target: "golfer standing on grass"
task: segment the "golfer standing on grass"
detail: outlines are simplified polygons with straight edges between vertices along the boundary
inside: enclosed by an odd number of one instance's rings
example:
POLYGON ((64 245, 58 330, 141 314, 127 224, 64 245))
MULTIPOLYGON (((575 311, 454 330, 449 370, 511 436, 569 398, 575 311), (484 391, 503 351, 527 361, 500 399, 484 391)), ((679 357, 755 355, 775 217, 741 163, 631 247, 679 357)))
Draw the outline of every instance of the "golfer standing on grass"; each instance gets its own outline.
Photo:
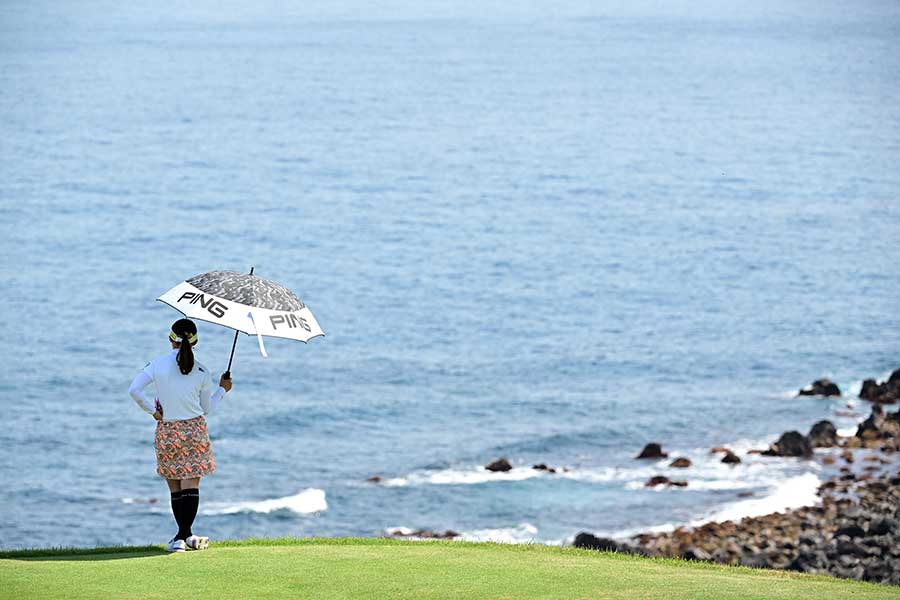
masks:
POLYGON ((213 412, 233 383, 223 376, 214 390, 209 370, 194 359, 193 347, 198 342, 197 327, 190 319, 180 319, 173 324, 169 336, 172 352, 154 359, 136 376, 129 389, 130 395, 141 408, 156 419, 155 447, 157 458, 157 473, 166 479, 171 495, 171 506, 178 528, 177 535, 166 545, 169 552, 182 552, 187 549, 202 550, 208 547, 208 538, 194 535, 191 528, 198 510, 200 478, 215 472, 216 467, 204 415, 213 412), (143 391, 151 382, 156 384, 157 396, 154 404, 150 402, 143 391))

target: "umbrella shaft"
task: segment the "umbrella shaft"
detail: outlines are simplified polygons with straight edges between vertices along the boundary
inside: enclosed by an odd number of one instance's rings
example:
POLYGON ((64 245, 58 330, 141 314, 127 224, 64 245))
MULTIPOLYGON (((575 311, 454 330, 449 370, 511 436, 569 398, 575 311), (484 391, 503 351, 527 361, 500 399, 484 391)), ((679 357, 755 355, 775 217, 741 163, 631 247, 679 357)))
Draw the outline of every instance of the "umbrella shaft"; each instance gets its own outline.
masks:
MULTIPOLYGON (((226 379, 231 379, 231 368, 238 338, 240 332, 236 330, 235 334, 232 348, 229 360, 228 367, 225 373, 223 374, 226 379)), ((250 275, 253 275, 255 267, 251 267, 250 271, 250 275)))

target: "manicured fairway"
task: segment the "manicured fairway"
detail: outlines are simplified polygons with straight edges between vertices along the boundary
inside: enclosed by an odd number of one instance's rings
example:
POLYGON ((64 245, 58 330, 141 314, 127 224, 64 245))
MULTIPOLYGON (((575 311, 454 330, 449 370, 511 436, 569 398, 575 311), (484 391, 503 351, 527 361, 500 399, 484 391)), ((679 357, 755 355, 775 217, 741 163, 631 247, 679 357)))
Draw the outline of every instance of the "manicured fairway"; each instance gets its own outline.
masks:
POLYGON ((129 548, 90 551, 78 550, 0 553, 0 595, 4 598, 162 598, 420 598, 677 599, 900 599, 900 588, 788 573, 654 559, 534 545, 509 545, 450 542, 409 542, 373 539, 280 539, 213 544, 208 551, 169 555, 158 548, 129 548))

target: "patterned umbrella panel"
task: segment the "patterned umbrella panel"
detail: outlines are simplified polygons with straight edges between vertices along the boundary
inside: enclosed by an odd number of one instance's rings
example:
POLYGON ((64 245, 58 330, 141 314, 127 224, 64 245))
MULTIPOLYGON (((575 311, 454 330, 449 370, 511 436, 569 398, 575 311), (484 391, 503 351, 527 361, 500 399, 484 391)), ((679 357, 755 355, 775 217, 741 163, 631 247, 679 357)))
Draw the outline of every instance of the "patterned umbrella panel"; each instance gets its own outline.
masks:
POLYGON ((256 275, 231 271, 212 271, 191 278, 175 286, 157 299, 177 309, 189 318, 216 323, 260 338, 260 350, 264 353, 261 337, 266 336, 287 338, 307 342, 310 338, 325 335, 309 308, 291 291, 282 285, 256 275))

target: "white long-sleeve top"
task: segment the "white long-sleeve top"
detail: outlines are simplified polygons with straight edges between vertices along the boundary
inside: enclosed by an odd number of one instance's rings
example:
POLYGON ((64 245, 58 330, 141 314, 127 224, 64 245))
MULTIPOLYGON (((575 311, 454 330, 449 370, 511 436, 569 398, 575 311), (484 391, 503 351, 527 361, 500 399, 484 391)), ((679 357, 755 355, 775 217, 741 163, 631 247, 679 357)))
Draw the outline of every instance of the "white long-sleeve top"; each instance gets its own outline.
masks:
POLYGON ((178 350, 174 350, 170 353, 156 358, 146 365, 133 381, 129 389, 130 395, 141 409, 150 414, 155 412, 155 403, 150 401, 143 391, 150 383, 155 383, 157 391, 157 400, 162 408, 163 420, 168 421, 184 420, 211 413, 215 410, 220 400, 224 397, 226 390, 220 386, 214 388, 211 376, 207 368, 195 360, 192 372, 186 375, 182 374, 176 360, 178 350))

